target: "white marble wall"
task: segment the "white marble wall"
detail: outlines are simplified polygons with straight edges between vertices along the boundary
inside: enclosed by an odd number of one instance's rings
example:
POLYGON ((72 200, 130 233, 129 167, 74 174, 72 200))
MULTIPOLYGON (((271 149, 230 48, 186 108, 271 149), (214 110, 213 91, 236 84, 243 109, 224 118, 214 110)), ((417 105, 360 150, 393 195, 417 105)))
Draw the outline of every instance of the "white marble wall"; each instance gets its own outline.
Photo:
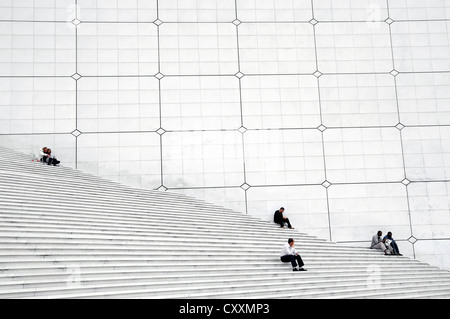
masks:
POLYGON ((404 254, 450 270, 450 44, 450 0, 38 0, 0 0, 0 144, 27 152, 37 153, 41 146, 51 147, 64 164, 134 186, 182 192, 269 220, 277 208, 283 206, 295 226, 302 231, 349 245, 368 246, 371 237, 377 230, 392 231, 404 254))

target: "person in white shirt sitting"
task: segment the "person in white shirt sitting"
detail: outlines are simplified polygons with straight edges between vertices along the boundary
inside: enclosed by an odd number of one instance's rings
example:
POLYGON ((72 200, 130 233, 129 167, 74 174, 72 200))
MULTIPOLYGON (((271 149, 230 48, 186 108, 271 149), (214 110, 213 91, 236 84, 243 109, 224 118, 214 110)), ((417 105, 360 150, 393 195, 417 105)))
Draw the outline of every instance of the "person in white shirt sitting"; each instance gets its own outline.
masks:
POLYGON ((283 246, 280 259, 283 263, 290 262, 293 268, 293 271, 305 271, 307 270, 303 268, 304 264, 301 257, 295 249, 294 242, 295 244, 294 239, 290 238, 289 237, 288 243, 283 246), (297 268, 298 265, 298 270, 297 268))
POLYGON ((49 157, 48 153, 48 149, 47 147, 43 147, 40 151, 40 162, 47 163, 48 157, 49 157))
POLYGON ((382 234, 382 231, 378 231, 377 234, 372 237, 371 249, 379 249, 383 251, 385 255, 391 255, 393 254, 393 250, 392 247, 388 246, 386 246, 386 240, 381 238, 382 234))

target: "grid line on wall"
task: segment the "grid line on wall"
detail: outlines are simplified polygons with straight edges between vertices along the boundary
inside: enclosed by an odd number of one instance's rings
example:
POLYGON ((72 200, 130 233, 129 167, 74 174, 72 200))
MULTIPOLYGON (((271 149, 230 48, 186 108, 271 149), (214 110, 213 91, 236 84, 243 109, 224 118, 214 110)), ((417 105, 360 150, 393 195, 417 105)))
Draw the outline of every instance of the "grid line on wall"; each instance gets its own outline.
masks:
MULTIPOLYGON (((400 108, 399 103, 397 80, 398 73, 392 73, 394 80, 395 97, 396 101, 398 120, 398 124, 402 125, 400 108)), ((414 236, 413 227, 411 216, 410 199, 408 189, 408 185, 404 185, 406 186, 406 201, 408 210, 408 214, 410 233, 410 237, 414 236)), ((397 70, 395 60, 394 48, 392 32, 392 23, 388 23, 389 25, 389 37, 391 48, 393 72, 397 70)), ((404 178, 407 179, 407 176, 405 160, 405 156, 403 144, 402 129, 400 129, 399 132, 400 137, 401 149, 402 160, 403 166, 404 178)), ((388 17, 387 16, 386 22, 390 19, 392 20, 390 15, 390 11, 389 0, 386 0, 388 17)), ((413 254, 415 257, 415 243, 412 243, 412 248, 413 254)))

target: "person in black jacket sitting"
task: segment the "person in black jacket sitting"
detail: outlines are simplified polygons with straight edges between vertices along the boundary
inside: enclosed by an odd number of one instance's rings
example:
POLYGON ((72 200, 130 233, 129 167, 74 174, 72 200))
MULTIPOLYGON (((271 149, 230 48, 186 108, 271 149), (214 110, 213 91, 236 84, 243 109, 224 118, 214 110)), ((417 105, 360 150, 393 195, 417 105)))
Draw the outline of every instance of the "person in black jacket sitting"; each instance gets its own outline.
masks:
POLYGON ((51 149, 48 148, 47 151, 48 156, 47 163, 48 165, 52 165, 55 166, 60 164, 60 160, 59 162, 56 157, 51 155, 51 149))
POLYGON ((291 225, 289 219, 284 217, 283 214, 283 213, 285 209, 282 207, 274 213, 274 222, 278 224, 280 224, 281 228, 284 228, 285 224, 286 222, 287 224, 289 229, 294 229, 291 225))

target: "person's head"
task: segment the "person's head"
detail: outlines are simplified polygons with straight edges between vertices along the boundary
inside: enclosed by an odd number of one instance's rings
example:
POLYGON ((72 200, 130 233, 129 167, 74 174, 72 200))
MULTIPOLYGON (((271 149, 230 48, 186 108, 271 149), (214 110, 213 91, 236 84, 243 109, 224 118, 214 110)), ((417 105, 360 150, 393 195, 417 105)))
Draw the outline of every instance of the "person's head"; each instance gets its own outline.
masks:
POLYGON ((47 154, 49 154, 50 156, 51 152, 51 149, 48 148, 47 150, 47 154))
POLYGON ((382 232, 380 229, 377 233, 378 236, 382 236, 382 232))
POLYGON ((288 240, 288 244, 292 247, 293 246, 295 242, 294 239, 290 238, 288 240))
POLYGON ((44 153, 48 151, 48 148, 47 147, 43 147, 43 151, 44 153))
POLYGON ((284 207, 282 207, 278 210, 281 212, 284 212, 285 208, 284 210, 284 207))
POLYGON ((387 235, 388 238, 392 238, 392 232, 388 232, 387 235))

